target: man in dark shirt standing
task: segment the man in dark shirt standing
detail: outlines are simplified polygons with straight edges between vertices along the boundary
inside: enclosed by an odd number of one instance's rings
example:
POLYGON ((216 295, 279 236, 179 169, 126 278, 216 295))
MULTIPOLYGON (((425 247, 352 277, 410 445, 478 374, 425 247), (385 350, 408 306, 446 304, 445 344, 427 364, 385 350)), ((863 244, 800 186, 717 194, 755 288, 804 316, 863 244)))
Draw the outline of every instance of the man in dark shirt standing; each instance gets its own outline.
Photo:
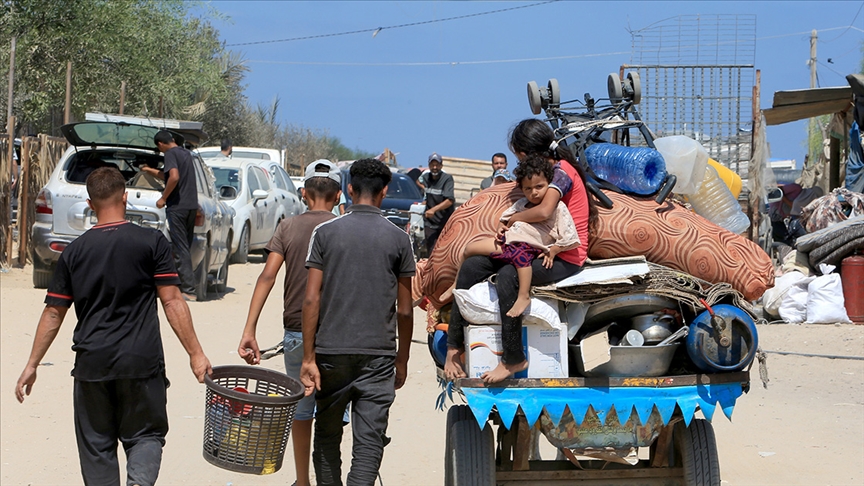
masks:
POLYGON ((482 180, 480 187, 482 191, 492 186, 495 178, 495 173, 501 170, 507 170, 507 159, 505 154, 501 153, 497 153, 492 156, 491 162, 492 172, 494 174, 482 180))
POLYGON ((384 447, 390 440, 385 436, 390 408, 395 398, 395 391, 405 383, 413 328, 411 281, 416 269, 411 244, 406 233, 382 216, 380 206, 392 177, 388 167, 376 159, 362 159, 351 165, 348 191, 353 203, 346 214, 320 224, 312 233, 307 260, 308 276, 302 311, 302 322, 304 353, 300 377, 306 389, 306 395, 316 394, 317 411, 314 425, 313 460, 318 485, 341 485, 341 443, 343 428, 342 418, 347 404, 351 403, 353 440, 353 458, 347 480, 348 485, 372 486, 378 474, 384 447), (398 351, 395 343, 398 326, 398 351))
POLYGON ((428 169, 418 178, 417 183, 425 189, 426 199, 425 197, 426 207, 424 222, 424 231, 427 250, 427 255, 431 255, 441 231, 453 212, 455 202, 453 177, 442 170, 443 164, 441 156, 434 152, 428 159, 428 169))
POLYGON ((127 458, 127 484, 153 485, 157 479, 168 425, 165 365, 156 300, 158 295, 168 321, 190 358, 190 366, 199 383, 212 369, 196 337, 189 310, 178 288, 179 280, 172 261, 170 245, 160 231, 131 224, 125 220, 126 197, 124 177, 116 168, 98 168, 87 178, 88 204, 96 213, 98 224, 77 238, 62 252, 45 299, 46 306, 38 324, 29 360, 16 385, 16 397, 20 403, 30 394, 37 377, 37 368, 57 334, 69 307, 74 303, 78 322, 74 331, 72 348, 75 352, 73 400, 75 428, 82 474, 85 484, 120 485, 117 442, 122 442, 127 458))
POLYGON ((162 129, 153 137, 158 150, 164 154, 163 171, 142 165, 142 170, 166 182, 161 198, 157 202, 157 208, 165 207, 175 262, 181 283, 180 289, 185 299, 192 301, 196 300, 195 278, 191 262, 190 248, 194 238, 194 229, 195 219, 198 208, 196 179, 191 152, 177 145, 171 133, 162 129))

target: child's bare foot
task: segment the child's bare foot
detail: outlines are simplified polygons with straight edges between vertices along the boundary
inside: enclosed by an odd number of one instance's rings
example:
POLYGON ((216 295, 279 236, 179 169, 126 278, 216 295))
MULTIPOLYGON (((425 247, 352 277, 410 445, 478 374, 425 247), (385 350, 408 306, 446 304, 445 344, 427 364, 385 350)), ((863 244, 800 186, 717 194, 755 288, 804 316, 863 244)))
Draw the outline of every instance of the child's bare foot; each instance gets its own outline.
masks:
POLYGON ((527 308, 530 303, 530 297, 528 296, 523 297, 519 296, 513 306, 507 311, 506 315, 510 317, 519 317, 527 308))
POLYGON ((528 366, 528 361, 525 360, 520 363, 510 365, 500 362, 496 368, 481 375, 481 379, 487 384, 497 383, 504 380, 521 371, 525 370, 528 366))
POLYGON ((464 351, 460 349, 448 347, 444 367, 444 373, 448 380, 453 381, 459 378, 463 378, 467 376, 462 365, 462 356, 464 351))

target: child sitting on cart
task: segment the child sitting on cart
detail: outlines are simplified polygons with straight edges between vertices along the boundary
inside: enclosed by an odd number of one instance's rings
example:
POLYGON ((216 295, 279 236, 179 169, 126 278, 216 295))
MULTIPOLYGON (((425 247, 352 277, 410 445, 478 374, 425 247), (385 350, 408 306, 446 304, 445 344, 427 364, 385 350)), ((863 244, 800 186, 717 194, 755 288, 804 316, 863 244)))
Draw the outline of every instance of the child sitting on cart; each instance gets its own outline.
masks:
MULTIPOLYGON (((512 215, 539 204, 549 189, 555 173, 554 168, 543 156, 530 155, 514 169, 517 183, 524 193, 525 197, 516 202, 502 214, 496 237, 489 237, 473 241, 467 245, 464 251, 464 258, 479 255, 485 255, 516 267, 518 279, 518 296, 516 302, 506 313, 509 317, 518 317, 526 310, 530 302, 530 290, 532 279, 532 261, 542 255, 544 267, 550 268, 557 253, 580 246, 580 240, 572 217, 566 206, 560 200, 552 215, 545 220, 533 223, 515 222, 508 228, 507 224, 512 215)), ((485 373, 480 377, 487 383, 500 382, 514 373, 525 369, 529 365, 527 360, 509 369, 501 363, 493 370, 485 373)), ((502 345, 505 350, 522 348, 521 325, 514 328, 502 326, 502 345)))

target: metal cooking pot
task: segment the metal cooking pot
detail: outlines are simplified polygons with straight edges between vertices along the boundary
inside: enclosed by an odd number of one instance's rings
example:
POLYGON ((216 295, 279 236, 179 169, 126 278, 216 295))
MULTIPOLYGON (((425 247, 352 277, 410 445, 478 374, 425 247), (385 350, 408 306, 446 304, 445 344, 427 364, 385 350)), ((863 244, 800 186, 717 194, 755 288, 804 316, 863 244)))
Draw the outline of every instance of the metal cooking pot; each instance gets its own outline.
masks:
POLYGON ((639 315, 631 318, 632 328, 640 332, 643 336, 646 344, 656 344, 672 334, 672 326, 675 320, 674 316, 660 312, 639 315))

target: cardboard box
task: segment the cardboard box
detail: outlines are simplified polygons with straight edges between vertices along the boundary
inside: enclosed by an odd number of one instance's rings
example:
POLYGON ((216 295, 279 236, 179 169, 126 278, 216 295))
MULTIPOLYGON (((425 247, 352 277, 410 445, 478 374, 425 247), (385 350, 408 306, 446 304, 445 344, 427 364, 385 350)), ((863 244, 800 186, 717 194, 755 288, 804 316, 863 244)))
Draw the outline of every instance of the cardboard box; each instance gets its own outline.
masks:
MULTIPOLYGON (((523 348, 529 363, 528 369, 518 373, 513 378, 560 378, 568 376, 568 351, 566 326, 556 327, 528 324, 522 326, 522 340, 523 348)), ((466 330, 466 372, 470 378, 477 378, 498 366, 503 352, 500 325, 469 325, 466 330)))

